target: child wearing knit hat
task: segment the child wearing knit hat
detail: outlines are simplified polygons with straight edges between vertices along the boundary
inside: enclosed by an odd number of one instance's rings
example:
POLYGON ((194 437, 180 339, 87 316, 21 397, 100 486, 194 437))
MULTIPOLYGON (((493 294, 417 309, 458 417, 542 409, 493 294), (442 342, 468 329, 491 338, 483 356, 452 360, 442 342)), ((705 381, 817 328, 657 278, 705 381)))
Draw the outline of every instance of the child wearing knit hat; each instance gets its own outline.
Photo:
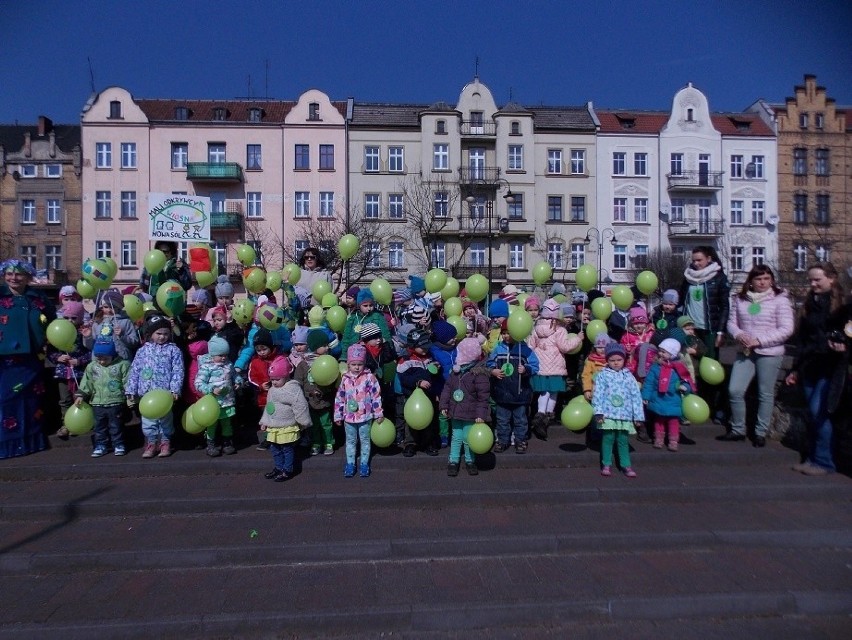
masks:
POLYGON ((656 330, 664 330, 676 326, 679 315, 677 311, 679 300, 679 295, 677 291, 673 289, 668 289, 663 293, 661 304, 656 307, 651 317, 651 322, 656 330))
MULTIPOLYGON (((310 372, 311 366, 316 358, 329 352, 329 340, 325 328, 306 329, 303 335, 298 326, 294 332, 294 351, 301 355, 293 371, 293 377, 301 386, 308 404, 312 425, 310 431, 311 455, 333 455, 335 442, 332 416, 334 399, 336 392, 336 381, 329 385, 321 386, 316 384, 310 372)), ((291 352, 291 362, 294 357, 291 352)))
POLYGON ((677 359, 681 349, 681 343, 673 338, 666 338, 659 343, 657 361, 651 366, 642 388, 642 396, 648 407, 655 414, 654 427, 654 448, 662 449, 664 445, 666 434, 668 434, 668 449, 673 452, 678 450, 680 421, 683 417, 682 408, 682 396, 696 390, 696 385, 685 364, 677 359))
POLYGON ((218 420, 207 428, 207 456, 217 457, 223 454, 232 455, 236 453, 233 441, 233 427, 230 420, 235 414, 236 400, 234 378, 234 368, 228 359, 229 344, 221 337, 213 336, 208 342, 208 354, 199 358, 199 366, 195 381, 195 387, 198 392, 204 394, 213 394, 219 405, 220 411, 218 420), (221 447, 217 441, 217 434, 221 434, 222 442, 221 447))
POLYGON ((654 333, 654 329, 649 323, 646 310, 641 306, 634 306, 629 309, 627 329, 622 335, 620 339, 620 344, 624 347, 627 358, 626 367, 632 373, 636 376, 638 348, 641 344, 650 342, 654 333))
POLYGON ((301 432, 310 427, 311 421, 308 404, 300 384, 294 380, 288 380, 291 372, 291 364, 285 356, 277 356, 268 367, 268 375, 270 382, 265 405, 258 423, 265 436, 264 441, 270 443, 270 448, 274 463, 274 469, 264 474, 266 478, 278 482, 284 482, 294 476, 295 444, 300 438, 301 432))
POLYGON ((375 308, 375 301, 372 292, 366 288, 360 290, 356 299, 357 305, 355 311, 348 316, 340 345, 341 349, 340 360, 346 362, 348 350, 351 345, 363 340, 362 335, 363 328, 369 324, 376 325, 383 340, 390 343, 391 335, 385 315, 375 308))
MULTIPOLYGON (((249 363, 247 374, 247 382, 255 388, 257 412, 262 412, 267 402, 267 394, 271 386, 269 371, 272 363, 281 355, 274 343, 271 332, 264 328, 259 328, 253 338, 254 352, 249 363)), ((257 450, 269 450, 269 442, 265 439, 266 434, 263 430, 259 428, 257 450)), ((256 413, 252 418, 259 419, 260 415, 256 413)))
MULTIPOLYGON (((91 349, 92 341, 89 328, 84 326, 84 308, 82 302, 70 301, 65 303, 63 310, 64 318, 73 324, 77 332, 75 338, 74 346, 69 352, 61 351, 48 342, 46 354, 48 361, 54 365, 53 376, 56 381, 59 394, 59 406, 63 417, 74 402, 74 396, 77 389, 77 381, 82 377, 87 366, 91 360, 91 349)), ((69 438, 70 432, 63 425, 57 432, 57 436, 63 439, 69 438)))
POLYGON ((74 398, 74 404, 79 407, 85 400, 91 405, 95 415, 94 436, 94 446, 91 457, 97 458, 105 455, 112 449, 115 456, 124 456, 126 452, 122 430, 122 417, 125 400, 123 391, 129 370, 129 362, 117 357, 115 345, 111 338, 95 340, 93 351, 93 360, 87 365, 74 398))

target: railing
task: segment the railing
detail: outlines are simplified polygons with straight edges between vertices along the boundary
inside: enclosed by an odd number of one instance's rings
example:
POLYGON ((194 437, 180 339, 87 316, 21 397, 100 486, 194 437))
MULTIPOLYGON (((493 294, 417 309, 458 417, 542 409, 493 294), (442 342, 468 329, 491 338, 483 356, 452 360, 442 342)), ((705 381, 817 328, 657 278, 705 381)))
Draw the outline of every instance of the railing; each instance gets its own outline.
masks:
POLYGON ((227 212, 216 212, 211 214, 211 229, 241 229, 243 225, 243 217, 241 213, 227 212))
POLYGON ((667 174, 668 184, 668 190, 713 190, 722 188, 722 177, 725 172, 717 171, 685 171, 678 174, 667 174))
POLYGON ((192 180, 214 181, 221 182, 241 182, 243 178, 242 171, 242 167, 237 163, 211 163, 191 162, 187 164, 187 179, 192 180))
MULTIPOLYGON (((468 234, 489 235, 489 230, 487 214, 482 217, 472 216, 466 213, 458 219, 458 231, 464 234, 468 234)), ((492 220, 490 232, 493 236, 500 232, 500 225, 499 220, 495 216, 492 220)))
POLYGON ((492 137, 496 136, 496 122, 492 121, 483 121, 463 120, 460 124, 460 134, 463 136, 479 136, 492 137))
POLYGON ((725 235, 725 227, 724 220, 716 218, 712 219, 696 218, 670 221, 668 227, 668 234, 670 237, 691 236, 709 236, 713 237, 725 235))
POLYGON ((500 175, 501 171, 500 167, 471 167, 460 167, 459 171, 460 175, 460 183, 468 185, 472 184, 483 185, 492 185, 496 187, 501 183, 500 175))
MULTIPOLYGON (((457 265, 452 268, 453 277, 461 280, 466 279, 475 274, 481 274, 488 278, 488 273, 489 269, 487 264, 478 264, 474 265, 457 265)), ((506 280, 507 269, 505 265, 492 265, 491 270, 491 274, 492 280, 506 280)))

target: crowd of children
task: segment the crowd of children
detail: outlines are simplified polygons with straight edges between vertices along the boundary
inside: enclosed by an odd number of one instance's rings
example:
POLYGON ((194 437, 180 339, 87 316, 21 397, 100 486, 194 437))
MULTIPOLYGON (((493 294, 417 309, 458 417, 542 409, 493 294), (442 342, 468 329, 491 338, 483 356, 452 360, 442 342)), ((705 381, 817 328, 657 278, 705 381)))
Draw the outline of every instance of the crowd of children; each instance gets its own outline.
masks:
MULTIPOLYGON (((601 475, 612 475, 614 449, 625 477, 636 477, 629 455, 628 435, 651 441, 645 424, 652 425, 653 447, 677 450, 682 420, 680 396, 695 389, 695 364, 702 345, 692 334, 690 318, 677 315, 677 292, 667 291, 651 318, 642 303, 612 317, 608 330, 589 342, 584 331, 589 322, 588 305, 602 293, 595 291, 569 302, 559 286, 522 297, 509 285, 484 309, 462 295, 466 336, 446 319, 440 294, 427 294, 422 278, 410 277, 411 286, 395 290, 392 305, 378 306, 370 289, 349 288, 341 298, 349 313, 340 335, 329 328, 322 304, 311 304, 310 294, 291 287, 278 294, 289 320, 271 332, 256 320, 239 325, 233 317, 234 290, 224 277, 212 289, 191 292, 192 307, 178 319, 152 309, 136 324, 124 312, 123 295, 114 289, 103 292, 90 319, 71 288, 62 288, 59 313, 78 328, 79 336, 72 352, 49 350, 63 413, 73 403, 89 402, 96 413, 92 457, 127 454, 122 425, 129 407, 134 407, 149 390, 166 389, 175 401, 175 411, 156 419, 141 416, 142 458, 167 457, 174 453, 176 436, 212 457, 236 454, 239 438, 258 437, 257 448, 271 451, 274 467, 265 477, 280 483, 292 477, 298 447, 307 455, 334 455, 337 446, 345 448, 344 477, 371 476, 371 427, 390 419, 404 458, 423 452, 434 457, 447 447, 447 475, 457 476, 463 459, 468 474, 478 475, 477 459, 466 438, 473 424, 488 423, 495 431, 493 453, 527 453, 530 437, 547 440, 549 426, 557 421, 557 408, 581 394, 594 408, 589 434, 601 440, 601 475), (208 394, 217 400, 219 416, 205 431, 203 443, 175 430, 173 414, 208 394), (434 408, 434 419, 424 428, 410 428, 405 418, 405 402, 418 389, 434 408), (311 373, 314 361, 329 353, 341 362, 341 376, 333 383, 319 384, 311 373), (525 341, 512 338, 508 321, 513 306, 525 309, 535 322, 525 341)), ((266 291, 257 298, 256 314, 276 300, 276 292, 266 291)))

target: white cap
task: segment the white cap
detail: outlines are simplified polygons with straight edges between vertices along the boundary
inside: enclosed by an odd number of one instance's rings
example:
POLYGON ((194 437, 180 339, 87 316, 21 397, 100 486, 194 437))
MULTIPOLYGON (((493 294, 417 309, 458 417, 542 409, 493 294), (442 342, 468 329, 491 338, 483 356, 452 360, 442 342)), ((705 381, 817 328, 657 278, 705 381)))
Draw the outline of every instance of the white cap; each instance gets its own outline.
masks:
POLYGON ((673 357, 675 357, 679 355, 681 348, 680 342, 673 338, 666 338, 660 343, 659 348, 666 351, 673 357))

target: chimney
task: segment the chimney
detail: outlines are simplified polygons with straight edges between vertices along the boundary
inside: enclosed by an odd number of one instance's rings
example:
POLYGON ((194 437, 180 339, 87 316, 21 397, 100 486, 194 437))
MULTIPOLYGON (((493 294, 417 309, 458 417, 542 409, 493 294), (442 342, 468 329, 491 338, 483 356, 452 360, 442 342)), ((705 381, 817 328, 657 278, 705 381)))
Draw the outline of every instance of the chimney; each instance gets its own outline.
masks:
POLYGON ((30 158, 32 154, 31 139, 31 134, 29 130, 24 133, 24 153, 25 157, 30 158))
POLYGON ((44 137, 48 132, 52 131, 53 127, 53 123, 48 117, 44 116, 39 116, 38 121, 38 133, 39 137, 44 137))

